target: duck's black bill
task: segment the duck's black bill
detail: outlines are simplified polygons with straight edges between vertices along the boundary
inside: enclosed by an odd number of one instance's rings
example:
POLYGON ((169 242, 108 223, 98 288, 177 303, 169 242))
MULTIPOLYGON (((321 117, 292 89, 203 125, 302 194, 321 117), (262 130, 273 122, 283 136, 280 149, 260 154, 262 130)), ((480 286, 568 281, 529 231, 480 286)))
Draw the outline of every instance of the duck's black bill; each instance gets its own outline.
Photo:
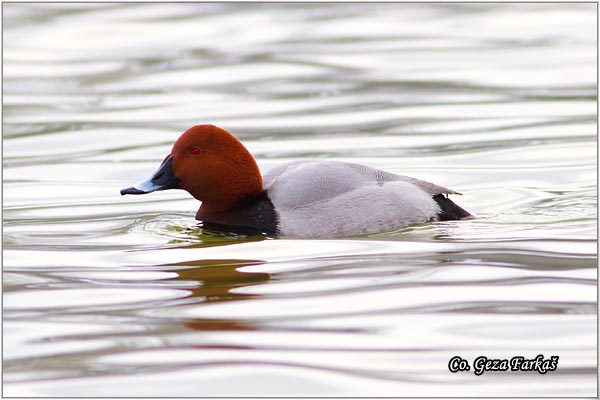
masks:
POLYGON ((132 194, 145 194, 150 192, 146 191, 145 191, 137 189, 134 187, 128 187, 130 188, 121 189, 120 193, 121 195, 132 194))
POLYGON ((147 194, 156 191, 180 188, 181 182, 175 175, 173 168, 173 156, 169 155, 164 160, 159 168, 154 173, 151 178, 134 186, 120 190, 121 195, 132 194, 132 195, 147 194))

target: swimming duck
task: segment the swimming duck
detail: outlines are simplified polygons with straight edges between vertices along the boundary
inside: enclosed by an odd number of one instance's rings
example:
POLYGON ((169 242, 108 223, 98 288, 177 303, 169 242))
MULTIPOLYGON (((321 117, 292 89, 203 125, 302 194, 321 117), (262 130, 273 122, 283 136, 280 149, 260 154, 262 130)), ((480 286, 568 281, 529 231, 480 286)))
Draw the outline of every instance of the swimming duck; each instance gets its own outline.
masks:
POLYGON ((145 194, 166 189, 183 189, 202 202, 195 218, 203 223, 233 229, 249 229, 272 235, 281 235, 305 238, 331 238, 393 231, 410 225, 431 221, 453 220, 471 217, 471 214, 448 199, 447 194, 460 194, 435 184, 387 172, 356 163, 321 160, 309 160, 292 162, 273 168, 262 177, 255 159, 239 140, 226 130, 212 125, 197 125, 187 130, 175 143, 170 153, 149 179, 137 185, 121 190, 121 194, 145 194))

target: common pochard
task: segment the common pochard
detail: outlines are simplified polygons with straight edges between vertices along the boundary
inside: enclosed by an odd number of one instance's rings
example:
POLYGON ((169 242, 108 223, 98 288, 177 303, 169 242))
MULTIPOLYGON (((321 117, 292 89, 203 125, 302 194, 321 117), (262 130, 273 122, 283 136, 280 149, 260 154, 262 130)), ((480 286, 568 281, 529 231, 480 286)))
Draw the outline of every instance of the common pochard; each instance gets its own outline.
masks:
POLYGON ((121 194, 144 194, 165 189, 183 189, 202 202, 195 218, 208 226, 213 225, 233 230, 248 229, 272 235, 281 235, 306 238, 322 238, 341 237, 392 231, 411 225, 431 221, 453 220, 471 217, 471 214, 448 199, 447 195, 460 193, 431 183, 387 172, 356 163, 321 160, 309 160, 286 163, 270 170, 262 177, 255 159, 239 140, 226 130, 212 125, 197 125, 187 130, 175 143, 170 153, 149 179, 135 186, 121 190, 121 194))

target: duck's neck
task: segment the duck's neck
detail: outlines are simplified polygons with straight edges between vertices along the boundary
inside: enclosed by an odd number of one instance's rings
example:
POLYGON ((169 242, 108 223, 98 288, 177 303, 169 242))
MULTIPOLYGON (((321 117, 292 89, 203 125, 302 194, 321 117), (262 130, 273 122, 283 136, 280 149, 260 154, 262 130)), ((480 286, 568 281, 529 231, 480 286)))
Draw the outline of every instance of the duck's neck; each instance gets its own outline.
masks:
POLYGON ((218 214, 225 214, 233 212, 237 210, 246 208, 248 204, 252 204, 255 198, 259 197, 263 191, 249 193, 233 194, 227 197, 222 196, 217 200, 210 201, 208 200, 203 200, 201 205, 196 215, 196 219, 203 219, 200 217, 205 217, 209 215, 218 214))
POLYGON ((197 216, 230 211, 239 208, 263 192, 263 182, 261 174, 257 164, 255 160, 249 152, 239 143, 240 149, 230 158, 226 164, 219 165, 212 171, 218 171, 210 186, 194 191, 200 195, 195 197, 203 202, 197 216))

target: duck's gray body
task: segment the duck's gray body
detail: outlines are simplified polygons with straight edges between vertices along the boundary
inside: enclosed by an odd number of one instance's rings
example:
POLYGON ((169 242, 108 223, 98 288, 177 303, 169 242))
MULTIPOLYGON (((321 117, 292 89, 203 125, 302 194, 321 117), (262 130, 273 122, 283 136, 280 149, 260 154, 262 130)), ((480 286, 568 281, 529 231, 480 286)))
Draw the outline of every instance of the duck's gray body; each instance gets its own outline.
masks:
POLYGON ((445 195, 458 192, 427 182, 375 169, 361 164, 333 161, 314 160, 288 163, 274 168, 266 173, 263 178, 265 191, 272 204, 277 216, 277 229, 279 234, 304 238, 322 238, 341 237, 392 231, 414 224, 443 219, 460 219, 471 215, 447 199, 445 195))

